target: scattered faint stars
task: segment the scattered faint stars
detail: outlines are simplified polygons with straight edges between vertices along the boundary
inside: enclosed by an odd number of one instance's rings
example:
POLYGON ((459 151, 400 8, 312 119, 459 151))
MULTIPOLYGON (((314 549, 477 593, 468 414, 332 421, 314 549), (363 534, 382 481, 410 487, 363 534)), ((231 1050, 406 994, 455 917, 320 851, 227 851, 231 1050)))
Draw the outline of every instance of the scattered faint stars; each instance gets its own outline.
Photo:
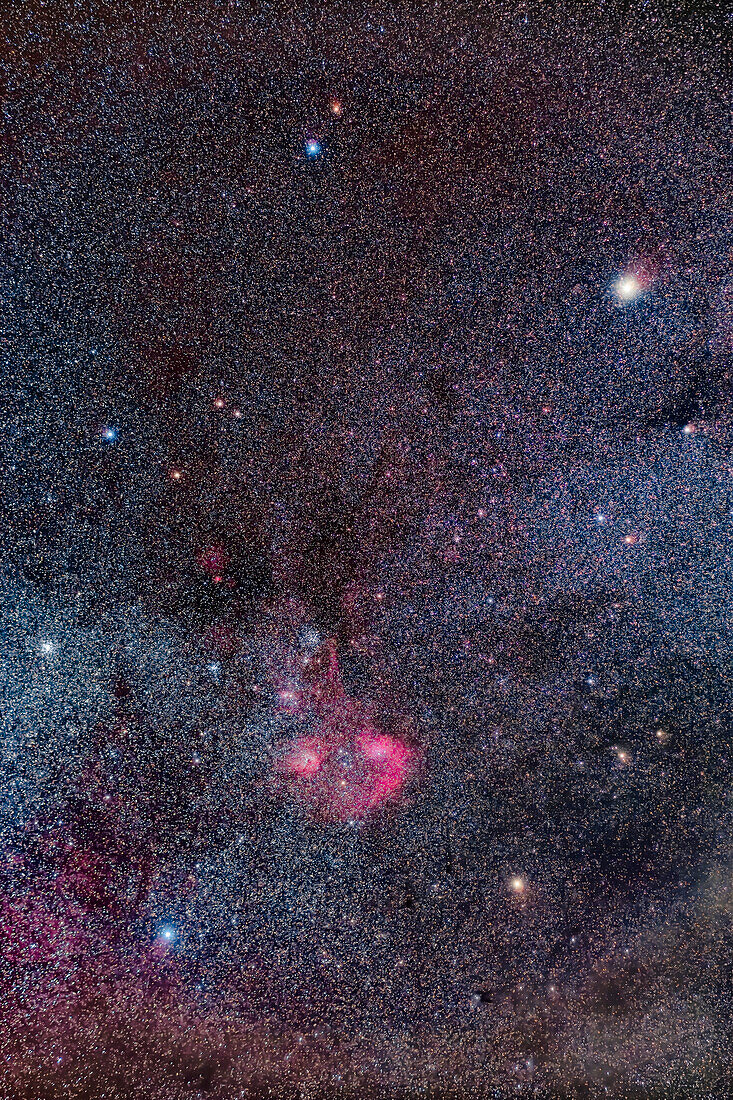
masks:
POLYGON ((9 1100, 560 1100, 724 1100, 732 1078, 731 513, 733 455, 730 92, 722 60, 731 28, 722 4, 436 5, 253 5, 184 0, 168 7, 128 0, 123 5, 11 4, 3 24, 3 459, 0 979, 0 1097, 9 1100))

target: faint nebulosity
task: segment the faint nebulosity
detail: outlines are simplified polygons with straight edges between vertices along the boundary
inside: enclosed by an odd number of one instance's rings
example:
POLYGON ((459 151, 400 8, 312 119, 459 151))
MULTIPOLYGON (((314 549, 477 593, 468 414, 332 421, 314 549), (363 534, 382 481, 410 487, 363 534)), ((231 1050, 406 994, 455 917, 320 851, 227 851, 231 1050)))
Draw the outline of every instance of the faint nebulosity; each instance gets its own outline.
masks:
POLYGON ((522 1097, 550 1100, 715 1100, 733 1095, 733 915, 731 690, 733 686, 733 225, 728 4, 686 2, 275 3, 31 0, 6 5, 0 38, 2 215, 2 766, 0 770, 0 1096, 5 1100, 457 1100, 522 1097))

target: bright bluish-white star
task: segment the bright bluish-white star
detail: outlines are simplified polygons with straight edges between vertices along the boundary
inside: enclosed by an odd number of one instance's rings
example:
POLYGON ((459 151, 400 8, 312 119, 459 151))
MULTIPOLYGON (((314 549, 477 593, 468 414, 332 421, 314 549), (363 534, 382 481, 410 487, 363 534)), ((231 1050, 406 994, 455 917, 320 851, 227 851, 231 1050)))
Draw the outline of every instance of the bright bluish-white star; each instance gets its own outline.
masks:
POLYGON ((306 144, 305 148, 306 154, 311 159, 319 156, 322 150, 321 144, 315 139, 310 139, 306 144))
POLYGON ((105 426, 101 433, 103 441, 107 443, 113 443, 117 441, 118 437, 118 429, 113 426, 105 426))
POLYGON ((628 273, 621 276, 614 285, 613 289, 618 304, 622 306, 629 304, 637 300, 641 296, 644 291, 644 286, 640 279, 632 273, 628 273))

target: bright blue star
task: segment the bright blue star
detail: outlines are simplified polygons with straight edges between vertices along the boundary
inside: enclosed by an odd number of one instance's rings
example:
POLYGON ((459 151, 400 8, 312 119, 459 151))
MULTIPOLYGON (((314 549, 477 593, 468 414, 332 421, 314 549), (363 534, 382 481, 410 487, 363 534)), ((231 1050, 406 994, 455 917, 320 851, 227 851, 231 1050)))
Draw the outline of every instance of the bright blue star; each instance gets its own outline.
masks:
POLYGON ((306 144, 306 153, 309 158, 313 158, 318 156, 322 150, 321 144, 316 139, 311 139, 306 144))
POLYGON ((108 426, 103 429, 101 434, 104 442, 108 443, 112 443, 116 442, 119 433, 117 428, 112 426, 108 426))

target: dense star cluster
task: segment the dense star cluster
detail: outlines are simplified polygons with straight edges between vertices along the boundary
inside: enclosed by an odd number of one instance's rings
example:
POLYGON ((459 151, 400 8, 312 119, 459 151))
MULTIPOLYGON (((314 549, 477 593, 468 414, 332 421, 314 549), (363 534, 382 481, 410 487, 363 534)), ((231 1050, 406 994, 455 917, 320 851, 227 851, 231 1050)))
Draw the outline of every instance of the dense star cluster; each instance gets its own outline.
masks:
POLYGON ((733 205, 727 3, 666 2, 284 3, 30 0, 6 6, 0 38, 3 316, 2 731, 0 766, 0 1096, 5 1100, 455 1100, 531 1097, 547 1100, 714 1100, 733 1095, 733 746, 730 741, 733 676, 733 205))

